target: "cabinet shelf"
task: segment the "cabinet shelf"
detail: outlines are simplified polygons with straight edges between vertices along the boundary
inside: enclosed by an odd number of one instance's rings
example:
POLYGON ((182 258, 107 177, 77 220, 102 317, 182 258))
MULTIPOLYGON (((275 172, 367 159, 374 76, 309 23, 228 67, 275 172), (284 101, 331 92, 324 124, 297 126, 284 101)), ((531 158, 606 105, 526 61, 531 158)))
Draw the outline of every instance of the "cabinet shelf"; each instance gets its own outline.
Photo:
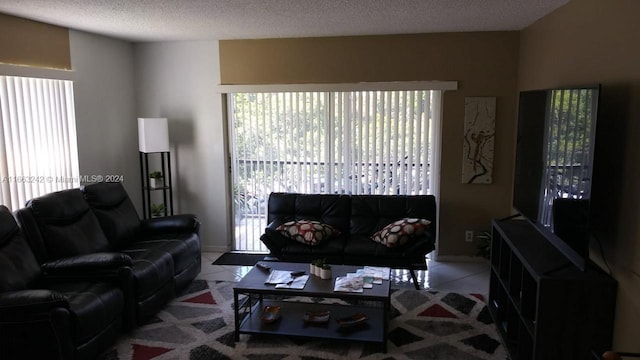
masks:
POLYGON ((575 267, 528 222, 519 220, 493 221, 492 234, 489 309, 507 349, 510 359, 540 360, 545 359, 588 359, 593 349, 602 352, 611 347, 616 289, 616 281, 593 264, 584 272, 575 267))

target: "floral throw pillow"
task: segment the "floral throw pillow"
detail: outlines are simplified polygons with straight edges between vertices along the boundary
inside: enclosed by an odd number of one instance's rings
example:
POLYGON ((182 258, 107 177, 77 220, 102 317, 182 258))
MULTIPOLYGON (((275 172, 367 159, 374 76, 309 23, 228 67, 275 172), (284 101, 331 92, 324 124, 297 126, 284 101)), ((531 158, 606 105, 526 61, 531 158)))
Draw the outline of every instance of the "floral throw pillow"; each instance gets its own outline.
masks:
POLYGON ((280 231, 284 236, 307 245, 317 245, 322 241, 339 235, 340 231, 329 225, 318 221, 308 220, 298 220, 296 221, 292 221, 286 222, 276 228, 276 230, 280 231))
POLYGON ((405 245, 412 237, 423 235, 431 222, 429 220, 417 218, 403 218, 389 224, 371 236, 371 239, 376 242, 380 243, 390 248, 405 245))

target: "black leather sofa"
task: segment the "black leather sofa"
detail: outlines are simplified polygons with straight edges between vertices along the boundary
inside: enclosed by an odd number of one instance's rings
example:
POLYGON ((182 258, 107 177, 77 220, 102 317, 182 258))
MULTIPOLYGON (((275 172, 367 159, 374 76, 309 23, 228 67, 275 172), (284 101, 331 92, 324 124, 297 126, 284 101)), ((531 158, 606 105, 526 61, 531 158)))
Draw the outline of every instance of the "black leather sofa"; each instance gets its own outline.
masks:
POLYGON ((201 270, 200 222, 194 215, 179 215, 141 220, 121 183, 97 183, 78 189, 64 190, 33 199, 12 215, 6 207, 0 206, 0 359, 92 359, 114 343, 119 331, 131 329, 153 315, 194 279, 201 270))
POLYGON ((0 359, 6 360, 19 359, 93 359, 115 341, 122 326, 125 314, 125 295, 122 287, 130 281, 129 273, 121 265, 131 264, 122 254, 91 254, 75 262, 75 272, 49 271, 47 267, 42 268, 24 237, 13 216, 6 207, 0 205, 0 359))
POLYGON ((268 207, 267 227, 260 240, 270 249, 271 256, 283 261, 300 262, 308 262, 322 257, 329 263, 337 264, 370 265, 409 269, 415 285, 419 289, 414 269, 426 269, 425 255, 435 249, 436 225, 436 203, 434 195, 360 195, 273 193, 269 196, 268 207), (401 246, 391 248, 370 239, 373 234, 387 225, 402 218, 419 218, 429 220, 431 224, 424 234, 401 246), (339 230, 341 234, 334 238, 323 241, 316 245, 309 245, 289 239, 276 229, 284 223, 292 220, 313 220, 330 225, 339 230))
POLYGON ((167 303, 200 272, 201 262, 199 230, 199 222, 194 215, 180 215, 144 220, 140 220, 126 192, 120 183, 100 183, 87 186, 83 189, 70 189, 49 194, 30 200, 24 208, 17 211, 16 216, 43 272, 76 273, 85 268, 97 268, 107 273, 111 270, 102 263, 93 262, 93 257, 122 259, 110 265, 130 274, 130 283, 123 286, 125 297, 125 327, 131 328, 144 322, 156 313, 167 303))

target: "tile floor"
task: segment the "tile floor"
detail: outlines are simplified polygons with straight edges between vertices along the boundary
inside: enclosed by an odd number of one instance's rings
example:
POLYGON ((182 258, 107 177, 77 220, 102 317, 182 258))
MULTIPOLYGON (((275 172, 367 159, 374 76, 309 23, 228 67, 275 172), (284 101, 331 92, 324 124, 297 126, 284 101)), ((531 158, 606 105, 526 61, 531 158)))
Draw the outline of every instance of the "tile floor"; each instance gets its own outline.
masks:
MULTIPOLYGON (((465 293, 473 293, 488 294, 489 288, 489 264, 484 262, 440 262, 428 260, 428 271, 417 271, 418 281, 422 288, 432 290, 465 293)), ((246 266, 224 265, 210 265, 223 253, 212 253, 208 252, 202 254, 202 270, 197 279, 228 281, 239 281, 252 267, 246 266)), ((392 288, 413 288, 413 284, 408 270, 394 270, 391 277, 392 283, 392 288)))

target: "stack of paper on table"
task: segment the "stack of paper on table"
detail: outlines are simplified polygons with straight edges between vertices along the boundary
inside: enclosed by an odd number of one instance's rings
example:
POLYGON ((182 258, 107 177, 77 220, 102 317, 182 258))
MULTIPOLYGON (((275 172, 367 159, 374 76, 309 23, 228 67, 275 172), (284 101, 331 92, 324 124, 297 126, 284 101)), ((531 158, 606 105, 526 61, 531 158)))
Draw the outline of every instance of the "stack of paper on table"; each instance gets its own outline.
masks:
POLYGON ((382 284, 382 280, 389 280, 390 272, 390 268, 386 267, 381 267, 365 266, 364 268, 357 271, 360 276, 368 276, 373 278, 373 284, 382 284))
POLYGON ((382 267, 365 266, 363 269, 357 269, 355 273, 348 273, 342 277, 337 277, 335 282, 334 291, 349 292, 363 292, 363 289, 372 288, 374 284, 382 284, 383 280, 389 280, 390 268, 382 267))
POLYGON ((275 288, 303 289, 309 279, 309 275, 305 275, 294 277, 291 276, 291 271, 281 270, 271 270, 269 277, 265 280, 265 284, 276 284, 275 288))

